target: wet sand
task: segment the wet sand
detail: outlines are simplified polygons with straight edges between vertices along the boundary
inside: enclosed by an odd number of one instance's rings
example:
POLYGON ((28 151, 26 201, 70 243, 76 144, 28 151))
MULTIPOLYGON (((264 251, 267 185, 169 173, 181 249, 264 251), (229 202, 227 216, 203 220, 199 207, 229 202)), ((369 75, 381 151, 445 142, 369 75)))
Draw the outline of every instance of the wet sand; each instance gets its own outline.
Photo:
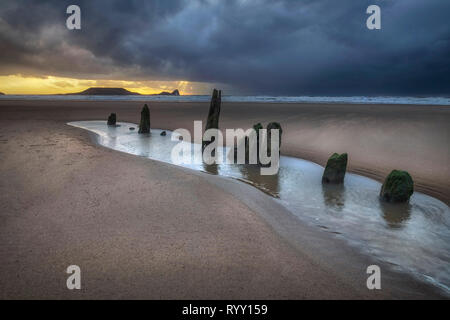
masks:
MULTIPOLYGON (((101 148, 92 143, 87 133, 65 125, 68 121, 103 119, 111 112, 116 112, 120 121, 138 122, 141 103, 94 102, 55 102, 1 101, 0 106, 0 179, 1 218, 0 233, 0 298, 183 298, 226 299, 251 298, 297 299, 306 298, 427 298, 440 297, 437 292, 407 277, 387 272, 385 285, 381 291, 368 291, 365 286, 367 260, 340 243, 298 223, 280 223, 292 217, 263 193, 244 184, 101 148), (67 291, 65 268, 71 264, 78 264, 82 270, 82 291, 67 291), (288 235, 299 238, 294 242, 286 241, 288 235)), ((408 161, 413 178, 425 185, 427 169, 433 174, 432 185, 427 188, 448 201, 448 113, 445 108, 396 106, 393 118, 403 119, 398 108, 407 107, 411 124, 406 120, 394 128, 399 131, 395 139, 403 143, 415 127, 421 139, 408 143, 398 153, 385 151, 377 156, 364 150, 361 141, 372 141, 375 151, 380 150, 383 139, 364 132, 379 132, 366 124, 366 131, 348 136, 350 128, 364 127, 358 119, 368 117, 367 123, 378 121, 387 128, 387 120, 381 121, 383 113, 370 106, 365 113, 352 106, 302 105, 278 105, 274 114, 272 105, 223 104, 222 126, 249 126, 255 122, 280 121, 285 129, 282 153, 320 161, 327 158, 320 146, 313 147, 314 131, 318 134, 316 141, 326 140, 338 148, 353 146, 349 159, 380 161, 381 171, 388 165, 400 160, 394 156, 416 150, 413 159, 419 161, 432 161, 433 167, 424 169, 408 161), (348 126, 335 122, 350 118, 348 126), (428 121, 416 127, 426 113, 428 121), (315 124, 307 127, 305 117, 315 124), (306 147, 294 148, 304 141, 306 147), (343 139, 352 137, 351 144, 343 139), (327 131, 325 124, 335 129, 327 131)), ((207 112, 207 104, 150 103, 152 126, 170 129, 192 126, 191 120, 203 120, 207 112)), ((351 169, 358 170, 359 166, 350 160, 351 169)), ((379 174, 375 166, 369 170, 374 175, 379 174)))
MULTIPOLYGON (((279 121, 283 128, 282 154, 297 157, 324 165, 331 154, 335 152, 347 152, 349 156, 348 170, 377 180, 382 182, 392 169, 408 170, 415 181, 416 190, 432 196, 450 204, 450 122, 450 108, 446 106, 315 104, 228 103, 222 103, 220 123, 221 128, 248 128, 259 121, 265 125, 271 121, 279 121)), ((60 121, 95 120, 106 119, 110 112, 116 112, 120 121, 139 123, 139 114, 144 102, 110 102, 62 101, 0 101, 1 113, 17 120, 32 112, 40 112, 40 119, 52 119, 60 121)), ((209 103, 188 103, 150 102, 152 126, 171 130, 185 127, 193 132, 193 120, 206 120, 209 103)))

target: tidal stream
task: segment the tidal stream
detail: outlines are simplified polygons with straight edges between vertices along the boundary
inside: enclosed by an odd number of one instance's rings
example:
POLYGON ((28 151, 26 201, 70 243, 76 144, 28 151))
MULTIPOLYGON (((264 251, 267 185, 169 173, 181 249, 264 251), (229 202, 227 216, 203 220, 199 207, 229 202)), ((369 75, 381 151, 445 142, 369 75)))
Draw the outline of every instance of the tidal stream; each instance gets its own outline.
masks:
MULTIPOLYGON (((380 201, 378 196, 381 184, 369 178, 347 172, 343 186, 329 185, 322 185, 321 180, 323 167, 314 163, 297 158, 281 156, 279 174, 268 176, 260 175, 259 167, 254 165, 220 164, 216 165, 194 164, 181 165, 191 169, 234 178, 250 184, 273 197, 302 221, 328 231, 344 239, 351 245, 358 248, 361 252, 393 265, 399 270, 410 273, 418 278, 440 287, 446 294, 450 294, 450 209, 446 204, 434 198, 415 191, 408 204, 387 204, 380 201)), ((174 145, 181 142, 171 140, 171 132, 167 130, 167 136, 160 136, 162 130, 152 129, 150 134, 138 134, 137 125, 129 123, 120 123, 116 126, 107 126, 105 121, 77 121, 68 124, 94 132, 98 143, 103 146, 116 150, 172 164, 171 152, 174 145)))

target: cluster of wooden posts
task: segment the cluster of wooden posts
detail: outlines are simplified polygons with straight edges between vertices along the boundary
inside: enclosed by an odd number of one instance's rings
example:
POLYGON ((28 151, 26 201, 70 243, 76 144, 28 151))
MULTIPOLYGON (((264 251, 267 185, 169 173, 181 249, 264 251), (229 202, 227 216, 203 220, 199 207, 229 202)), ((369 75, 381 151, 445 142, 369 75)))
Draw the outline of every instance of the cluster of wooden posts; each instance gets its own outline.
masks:
MULTIPOLYGON (((414 184, 412 179, 408 172, 399 170, 393 170, 386 178, 380 190, 380 197, 383 201, 396 203, 403 202, 407 202, 413 193, 414 189, 414 184)), ((322 184, 343 184, 347 168, 348 157, 347 153, 338 154, 334 152, 328 160, 323 173, 322 180, 322 184)), ((219 120, 221 105, 221 91, 214 89, 212 95, 205 131, 209 129, 219 129, 219 120)), ((150 133, 150 111, 146 103, 141 112, 141 117, 139 127, 139 133, 150 133)), ((280 129, 279 140, 281 147, 281 134, 282 130, 280 124, 276 122, 271 122, 267 127, 269 133, 273 129, 280 129)), ((116 126, 117 117, 115 113, 111 113, 106 124, 110 126, 116 126)), ((259 123, 252 127, 256 132, 259 138, 258 131, 264 127, 259 123)), ((203 148, 213 141, 202 141, 203 148)), ((165 130, 160 134, 165 136, 165 130)), ((248 138, 244 141, 248 144, 248 138)))

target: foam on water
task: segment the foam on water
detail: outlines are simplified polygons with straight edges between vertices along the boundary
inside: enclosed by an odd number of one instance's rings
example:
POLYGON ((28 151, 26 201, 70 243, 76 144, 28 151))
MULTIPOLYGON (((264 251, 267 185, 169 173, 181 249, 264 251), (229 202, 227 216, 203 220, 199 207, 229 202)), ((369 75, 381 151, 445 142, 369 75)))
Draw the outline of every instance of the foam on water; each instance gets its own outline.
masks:
MULTIPOLYGON (((380 202, 378 196, 381 183, 363 176, 347 173, 344 186, 322 185, 321 180, 323 167, 311 162, 296 158, 282 156, 280 160, 280 169, 277 175, 261 177, 259 167, 255 165, 242 165, 222 164, 218 165, 190 164, 184 166, 192 169, 235 178, 249 183, 274 197, 297 217, 304 222, 332 233, 341 238, 364 253, 395 266, 399 270, 408 272, 419 278, 436 285, 450 295, 450 208, 439 200, 418 192, 414 193, 408 204, 393 205, 380 202)), ((171 149, 178 141, 171 141, 171 132, 167 130, 167 136, 159 136, 162 130, 152 129, 152 134, 144 135, 128 129, 137 125, 122 122, 118 127, 107 126, 105 121, 81 121, 68 123, 95 133, 99 144, 112 149, 165 162, 171 163, 171 149)))

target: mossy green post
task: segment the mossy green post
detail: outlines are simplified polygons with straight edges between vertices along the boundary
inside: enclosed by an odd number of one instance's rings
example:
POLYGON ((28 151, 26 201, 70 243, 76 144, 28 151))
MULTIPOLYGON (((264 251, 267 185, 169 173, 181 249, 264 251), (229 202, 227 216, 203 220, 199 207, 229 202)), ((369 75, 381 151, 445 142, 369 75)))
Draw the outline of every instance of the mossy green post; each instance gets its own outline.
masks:
POLYGON ((328 183, 339 184, 344 182, 345 172, 346 174, 347 163, 348 157, 347 153, 340 154, 334 153, 328 160, 324 171, 322 179, 322 183, 328 183))
MULTIPOLYGON (((212 95, 208 116, 205 128, 205 132, 209 129, 219 129, 219 120, 221 105, 221 90, 214 89, 212 95)), ((211 140, 213 141, 202 141, 202 147, 204 148, 209 144, 215 140, 211 140)))
POLYGON ((279 148, 281 148, 281 143, 282 133, 283 131, 280 124, 277 122, 272 122, 267 125, 267 144, 268 150, 267 154, 270 158, 271 154, 271 148, 272 150, 271 143, 271 131, 272 129, 276 129, 279 130, 279 148))
MULTIPOLYGON (((257 156, 257 161, 259 164, 259 130, 263 129, 263 127, 261 123, 258 123, 252 126, 255 131, 256 135, 256 140, 257 146, 256 144, 257 156)), ((245 139, 245 159, 246 163, 249 163, 250 162, 250 158, 249 154, 250 148, 249 143, 250 145, 250 140, 248 136, 246 136, 245 139)))
POLYGON ((380 191, 380 195, 381 199, 387 202, 392 202, 396 203, 407 202, 410 198, 414 191, 414 185, 413 180, 409 173, 405 171, 397 170, 393 170, 387 177, 384 182, 380 191))
POLYGON ((116 125, 116 115, 115 113, 111 113, 109 116, 107 121, 107 125, 114 126, 112 125, 116 125))
POLYGON ((145 104, 141 112, 141 118, 139 128, 139 133, 150 133, 150 112, 147 104, 145 104))

